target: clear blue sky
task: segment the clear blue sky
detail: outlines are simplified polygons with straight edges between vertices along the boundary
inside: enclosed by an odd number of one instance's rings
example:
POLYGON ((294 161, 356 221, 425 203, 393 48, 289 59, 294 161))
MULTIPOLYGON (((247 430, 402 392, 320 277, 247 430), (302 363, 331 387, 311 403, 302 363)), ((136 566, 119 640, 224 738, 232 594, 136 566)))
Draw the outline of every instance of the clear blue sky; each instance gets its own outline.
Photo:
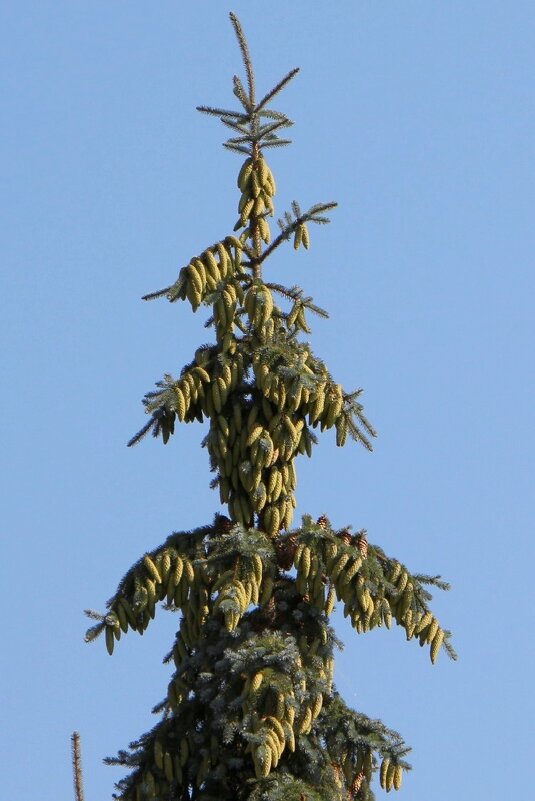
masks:
POLYGON ((401 731, 415 750, 400 801, 526 799, 532 791, 533 725, 533 550, 534 398, 535 10, 532 0, 293 2, 93 2, 19 0, 2 4, 2 275, 1 279, 3 559, 1 783, 3 797, 19 801, 73 799, 68 737, 75 728, 82 734, 87 801, 109 799, 119 772, 100 763, 154 724, 149 710, 164 694, 170 669, 160 663, 179 621, 162 612, 144 638, 129 635, 110 660, 102 643, 84 645, 84 607, 102 608, 125 571, 144 551, 162 542, 169 532, 207 523, 217 509, 199 426, 184 427, 166 448, 152 439, 129 451, 124 444, 144 421, 140 398, 165 371, 177 373, 207 333, 184 305, 142 304, 140 295, 168 284, 192 255, 228 232, 235 220, 237 157, 222 150, 223 128, 194 110, 199 103, 230 104, 232 74, 242 68, 226 13, 237 11, 249 38, 261 90, 297 64, 303 70, 278 104, 294 118, 293 146, 272 155, 281 213, 295 197, 305 206, 321 200, 338 200, 331 227, 313 230, 310 253, 279 252, 269 277, 301 285, 332 313, 330 321, 315 321, 313 345, 346 388, 365 387, 365 408, 380 434, 373 455, 351 445, 340 451, 327 433, 311 461, 299 465, 299 512, 328 513, 336 527, 351 523, 417 571, 443 574, 454 588, 435 602, 443 625, 453 630, 461 660, 430 665, 428 655, 396 631, 358 637, 339 621, 337 628, 348 644, 338 661, 337 686, 356 707, 401 731))

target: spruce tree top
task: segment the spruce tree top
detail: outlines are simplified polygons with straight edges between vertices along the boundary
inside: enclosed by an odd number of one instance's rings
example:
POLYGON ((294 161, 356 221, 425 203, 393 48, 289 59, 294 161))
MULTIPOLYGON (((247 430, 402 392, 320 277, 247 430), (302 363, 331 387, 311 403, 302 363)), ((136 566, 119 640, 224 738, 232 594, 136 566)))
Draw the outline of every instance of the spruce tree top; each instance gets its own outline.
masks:
POLYGON ((291 143, 279 134, 293 124, 285 114, 272 108, 270 104, 299 71, 293 69, 258 101, 249 50, 238 19, 231 13, 246 72, 246 85, 235 75, 233 91, 241 106, 237 111, 203 106, 198 110, 217 117, 234 133, 223 146, 246 156, 237 179, 240 196, 234 234, 225 237, 191 259, 171 286, 145 296, 145 300, 165 296, 171 302, 187 300, 194 311, 206 306, 211 314, 205 325, 215 330, 216 344, 200 346, 192 362, 183 367, 179 379, 167 374, 143 400, 150 419, 128 444, 136 444, 149 430, 166 443, 174 432, 175 422, 210 421, 209 433, 202 443, 209 451, 211 469, 216 475, 211 484, 219 487, 221 504, 227 504, 231 521, 260 528, 273 537, 292 523, 297 481, 295 459, 300 454, 310 455, 317 440, 314 430, 335 428, 337 445, 344 445, 348 435, 371 449, 370 440, 375 434, 358 399, 362 390, 346 393, 300 335, 310 332, 305 312, 328 316, 297 286, 288 287, 266 281, 264 267, 269 257, 282 245, 293 240, 294 249, 310 246, 308 223, 329 223, 326 215, 337 203, 318 203, 304 213, 297 202, 278 221, 279 233, 272 239, 269 219, 274 216, 275 180, 265 157, 266 150, 291 143), (275 303, 274 295, 290 303, 288 312, 275 303))
POLYGON ((358 392, 346 393, 300 335, 309 333, 306 312, 326 314, 298 289, 267 282, 263 266, 275 250, 292 240, 295 248, 309 246, 308 223, 328 223, 326 214, 336 203, 317 204, 303 214, 297 202, 278 221, 279 231, 272 241, 269 220, 274 214, 275 183, 264 154, 268 148, 289 144, 278 135, 292 123, 268 105, 297 73, 294 69, 258 102, 248 49, 238 20, 230 15, 245 63, 246 82, 234 77, 234 93, 242 107, 237 111, 201 106, 201 111, 218 117, 234 133, 224 146, 246 156, 238 176, 239 216, 233 232, 188 261, 173 285, 145 297, 188 301, 195 312, 203 305, 211 312, 206 324, 215 330, 215 343, 201 346, 176 380, 168 374, 144 400, 150 420, 129 444, 137 443, 148 431, 168 442, 176 422, 210 421, 205 442, 222 503, 228 505, 230 519, 216 514, 213 524, 171 534, 161 546, 146 553, 126 572, 104 614, 87 610, 94 623, 85 636, 89 642, 104 633, 108 653, 129 630, 144 634, 161 602, 168 611, 180 613, 180 622, 167 660, 176 666, 163 699, 152 710, 162 716, 157 724, 109 762, 131 771, 117 783, 119 801, 373 801, 372 778, 377 771, 383 790, 399 789, 408 765, 405 741, 381 722, 347 707, 334 686, 334 648, 339 644, 329 621, 338 602, 358 635, 397 623, 408 639, 428 646, 433 664, 442 648, 455 659, 449 636, 431 611, 429 586, 449 588, 439 577, 416 574, 367 540, 365 531, 334 530, 325 515, 315 521, 305 514, 300 527, 290 530, 295 505, 296 455, 311 454, 316 429, 335 428, 337 445, 343 445, 349 435, 369 448, 374 432, 363 414, 358 392), (290 305, 287 312, 274 303, 274 293, 290 305))

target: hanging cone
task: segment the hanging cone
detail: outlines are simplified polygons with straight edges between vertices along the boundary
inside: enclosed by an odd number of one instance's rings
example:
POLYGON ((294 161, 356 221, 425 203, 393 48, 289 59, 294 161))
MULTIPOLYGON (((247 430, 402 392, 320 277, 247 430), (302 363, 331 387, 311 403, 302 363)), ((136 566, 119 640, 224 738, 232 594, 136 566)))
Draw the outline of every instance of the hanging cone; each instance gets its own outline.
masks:
POLYGON ((360 772, 355 775, 350 790, 351 794, 356 795, 360 789, 360 788, 365 777, 365 774, 362 772, 360 772))
POLYGON ((264 617, 272 623, 275 622, 277 615, 277 610, 275 600, 276 599, 272 596, 269 600, 264 609, 264 617))

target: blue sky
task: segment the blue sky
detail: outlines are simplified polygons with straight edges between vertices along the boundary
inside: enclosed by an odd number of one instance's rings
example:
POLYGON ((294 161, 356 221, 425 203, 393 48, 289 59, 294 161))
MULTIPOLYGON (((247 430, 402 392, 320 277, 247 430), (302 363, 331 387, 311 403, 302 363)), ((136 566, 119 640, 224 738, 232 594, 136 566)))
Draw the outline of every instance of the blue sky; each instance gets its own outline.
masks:
POLYGON ((298 513, 328 514, 336 527, 351 523, 415 571, 440 573, 453 583, 453 592, 437 596, 435 607, 444 626, 453 630, 460 660, 431 666, 427 655, 395 630, 358 637, 339 620, 336 627, 347 643, 336 668, 339 689, 357 708, 401 731, 415 751, 399 801, 526 798, 531 787, 534 652, 532 632, 534 421, 533 343, 535 154, 535 15, 532 2, 455 1, 245 3, 81 2, 5 2, 2 12, 2 261, 0 330, 3 348, 2 480, 4 625, 0 660, 3 690, 0 759, 4 797, 20 800, 73 798, 69 752, 71 731, 81 731, 87 801, 110 798, 119 771, 100 762, 153 725, 150 709, 164 694, 169 668, 161 664, 178 622, 163 611, 144 637, 126 637, 110 660, 102 643, 84 645, 84 607, 102 608, 128 566, 172 532, 207 523, 218 509, 198 426, 183 427, 167 447, 149 440, 131 451, 124 444, 144 421, 140 398, 165 371, 177 373, 207 332, 184 305, 142 304, 140 295, 168 284, 192 255, 230 231, 236 218, 238 157, 222 150, 222 126, 194 111, 197 104, 231 104, 231 77, 242 68, 226 13, 237 12, 249 38, 260 90, 267 90, 291 67, 302 71, 278 103, 295 121, 292 147, 274 153, 271 162, 279 188, 277 209, 337 199, 331 226, 313 230, 310 252, 279 251, 268 277, 300 285, 331 313, 330 321, 314 320, 313 347, 347 388, 365 387, 365 410, 380 433, 373 455, 352 445, 340 450, 326 433, 312 460, 299 465, 298 513))

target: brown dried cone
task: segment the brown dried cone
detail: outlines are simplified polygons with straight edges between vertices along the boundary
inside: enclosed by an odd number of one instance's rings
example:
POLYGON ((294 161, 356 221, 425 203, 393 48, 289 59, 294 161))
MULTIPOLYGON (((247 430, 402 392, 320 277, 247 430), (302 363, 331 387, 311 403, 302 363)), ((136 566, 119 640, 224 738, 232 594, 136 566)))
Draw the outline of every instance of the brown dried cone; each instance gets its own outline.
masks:
POLYGON ((217 515, 215 520, 214 527, 217 535, 223 534, 227 534, 232 530, 235 525, 229 518, 223 515, 217 515))
POLYGON ((341 778, 342 772, 341 768, 339 764, 335 762, 331 763, 335 776, 335 780, 336 784, 340 787, 342 783, 341 778))
POLYGON ((318 525, 324 530, 326 530, 330 528, 330 522, 326 515, 322 515, 318 518, 317 522, 317 526, 318 525))
POLYGON ((275 598, 272 596, 267 603, 263 610, 265 619, 272 623, 275 622, 277 615, 277 610, 276 605, 275 598))
POLYGON ((368 543, 365 529, 355 535, 354 541, 359 551, 364 559, 367 557, 368 549, 368 543))
POLYGON ((350 545, 352 542, 352 536, 348 530, 342 530, 338 535, 343 541, 346 545, 350 545))
POLYGON ((282 541, 276 541, 277 559, 278 566, 283 570, 288 570, 292 567, 297 546, 297 535, 292 534, 282 541))
POLYGON ((365 774, 362 772, 358 772, 355 776, 352 783, 350 788, 350 792, 352 795, 356 795, 360 789, 363 782, 365 778, 365 774))

